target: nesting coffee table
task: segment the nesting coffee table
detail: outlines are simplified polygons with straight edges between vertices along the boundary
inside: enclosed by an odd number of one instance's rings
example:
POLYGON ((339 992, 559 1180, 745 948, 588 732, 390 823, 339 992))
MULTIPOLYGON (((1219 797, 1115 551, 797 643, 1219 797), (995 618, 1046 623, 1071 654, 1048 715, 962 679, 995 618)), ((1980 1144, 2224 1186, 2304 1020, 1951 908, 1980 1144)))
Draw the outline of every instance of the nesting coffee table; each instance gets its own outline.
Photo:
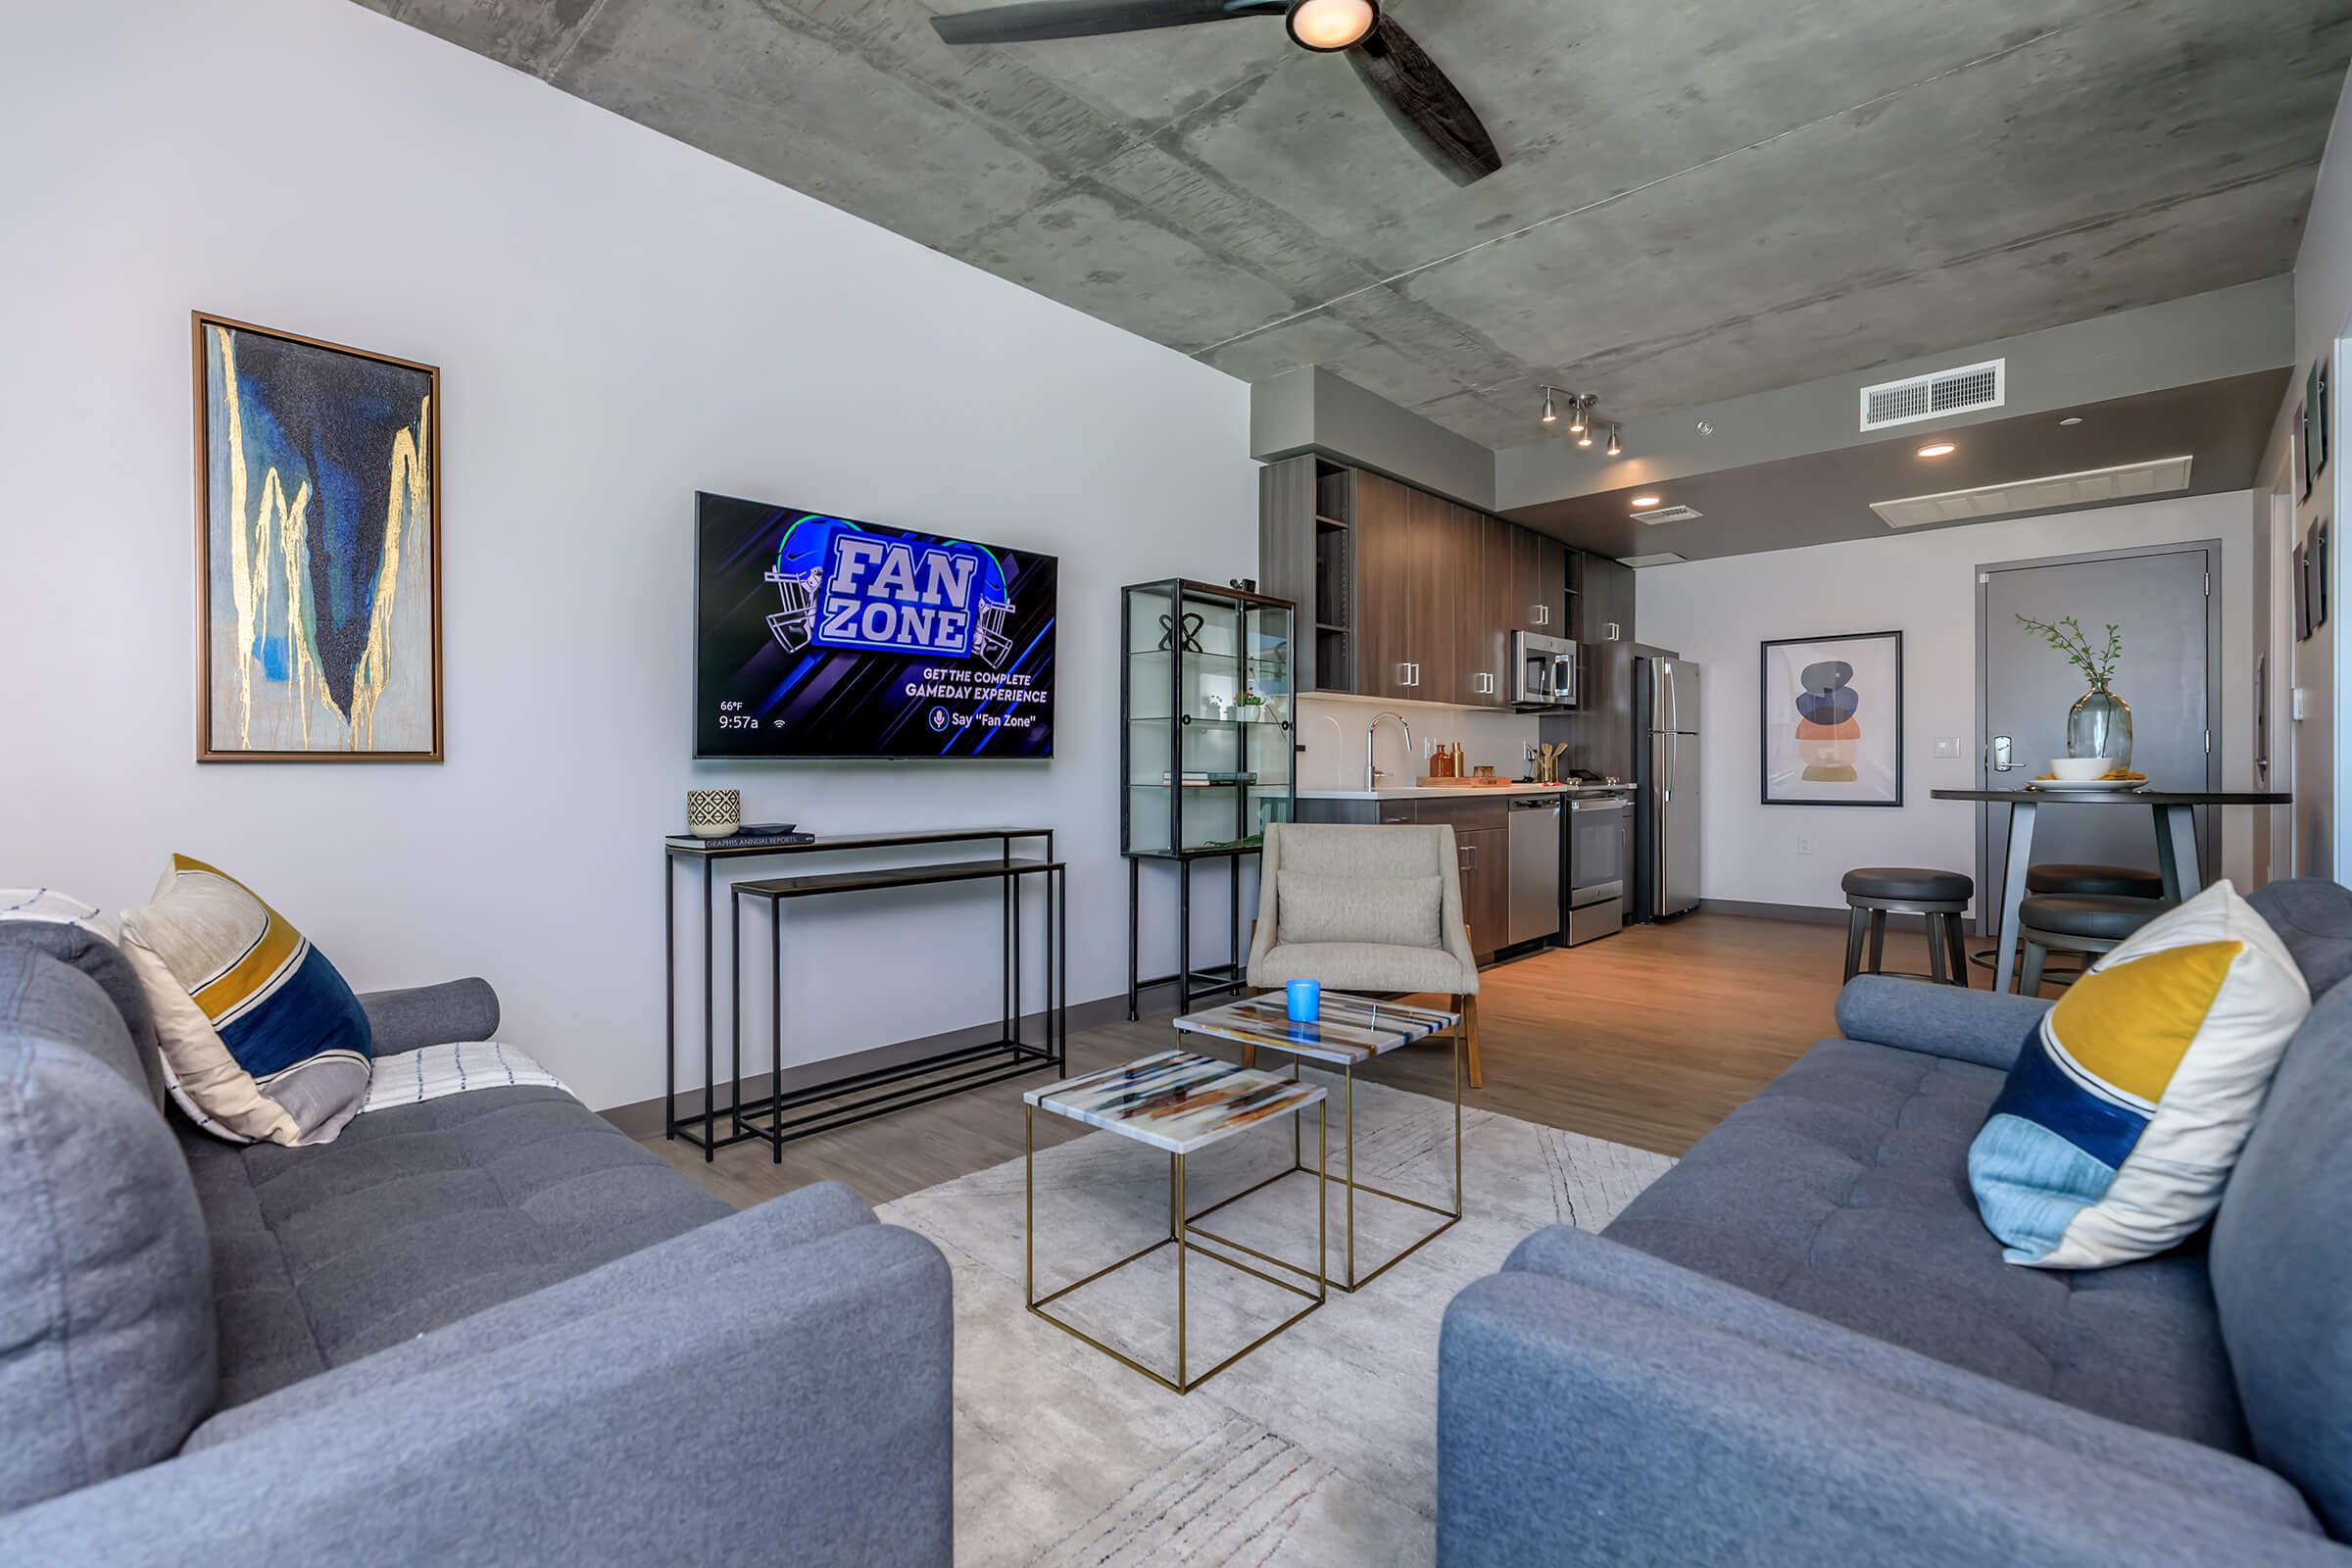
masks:
MULTIPOLYGON (((1290 1082, 1297 1082, 1301 1059, 1341 1069, 1344 1081, 1345 1186, 1348 1225, 1345 1277, 1329 1283, 1352 1294, 1457 1223, 1462 1213, 1462 1050, 1460 1013, 1324 992, 1319 1017, 1311 1022, 1292 1022, 1283 993, 1274 993, 1175 1019, 1178 1031, 1230 1041, 1253 1049, 1287 1052, 1293 1058, 1290 1082), (1454 1163, 1451 1208, 1377 1189, 1354 1179, 1353 1065, 1449 1030, 1452 1035, 1454 1078, 1454 1163), (1444 1221, 1359 1279, 1355 1258, 1355 1196, 1358 1192, 1439 1215, 1444 1221)), ((1305 1170, 1295 1128, 1293 1166, 1192 1216, 1200 1219, 1270 1184, 1305 1170)), ((1298 1273, 1297 1267, 1203 1229, 1198 1234, 1298 1273)))
POLYGON ((1190 1222, 1185 1200, 1186 1156, 1255 1127, 1290 1122, 1294 1132, 1294 1170, 1305 1168, 1299 1163, 1298 1123, 1305 1108, 1317 1108, 1319 1165, 1327 1165, 1327 1091, 1296 1079, 1180 1051, 1166 1051, 1110 1069, 1024 1092, 1025 1303, 1030 1312, 1182 1396, 1315 1311, 1328 1299, 1323 1262, 1327 1241, 1323 1171, 1319 1170, 1313 1271, 1199 1231, 1190 1222), (1167 1236, 1040 1298, 1035 1280, 1034 1115, 1041 1109, 1169 1152, 1170 1196, 1167 1236), (1177 1356, 1172 1379, 1044 1309, 1051 1303, 1168 1246, 1176 1247, 1177 1356), (1306 1299, 1307 1305, 1196 1377, 1188 1375, 1186 1259, 1194 1252, 1306 1299), (1194 1242, 1196 1233, 1316 1282, 1312 1292, 1194 1242))

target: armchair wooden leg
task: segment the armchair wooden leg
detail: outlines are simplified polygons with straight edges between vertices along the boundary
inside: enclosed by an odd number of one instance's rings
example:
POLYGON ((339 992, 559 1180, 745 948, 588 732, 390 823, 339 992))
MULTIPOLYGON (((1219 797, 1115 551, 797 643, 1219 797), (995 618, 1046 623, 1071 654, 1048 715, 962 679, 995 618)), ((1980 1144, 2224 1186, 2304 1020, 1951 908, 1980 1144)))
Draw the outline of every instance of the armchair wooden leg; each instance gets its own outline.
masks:
POLYGON ((1243 1048, 1243 1067, 1248 1068, 1254 1068, 1256 1064, 1256 1048, 1253 1044, 1244 1043, 1243 1048))
POLYGON ((1480 1051, 1477 995, 1456 995, 1452 999, 1454 1009, 1460 1012, 1462 1019, 1463 1043, 1469 1086, 1474 1089, 1483 1088, 1483 1065, 1480 1051))

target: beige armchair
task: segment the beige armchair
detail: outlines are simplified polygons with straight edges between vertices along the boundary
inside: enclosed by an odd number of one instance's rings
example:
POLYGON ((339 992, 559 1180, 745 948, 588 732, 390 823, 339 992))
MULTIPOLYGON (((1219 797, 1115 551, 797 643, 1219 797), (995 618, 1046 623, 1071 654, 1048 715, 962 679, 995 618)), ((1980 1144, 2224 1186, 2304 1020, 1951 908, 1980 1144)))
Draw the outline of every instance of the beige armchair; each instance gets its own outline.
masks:
POLYGON ((1247 979, 1253 988, 1278 989, 1295 979, 1313 979, 1330 990, 1353 993, 1434 993, 1447 996, 1462 1018, 1462 1040, 1470 1084, 1483 1087, 1477 1014, 1479 976, 1464 918, 1454 831, 1450 825, 1351 826, 1273 823, 1266 828, 1261 858, 1259 914, 1254 924, 1247 979))

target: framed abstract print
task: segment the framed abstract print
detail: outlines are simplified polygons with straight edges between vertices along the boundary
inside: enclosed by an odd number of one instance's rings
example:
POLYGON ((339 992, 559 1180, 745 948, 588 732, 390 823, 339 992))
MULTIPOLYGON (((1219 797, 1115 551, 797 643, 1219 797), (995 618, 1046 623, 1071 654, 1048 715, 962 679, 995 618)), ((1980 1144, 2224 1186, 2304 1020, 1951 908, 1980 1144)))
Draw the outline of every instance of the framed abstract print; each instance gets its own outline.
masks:
POLYGON ((440 761, 442 755, 439 432, 439 373, 436 368, 194 312, 192 316, 198 591, 198 760, 440 761))
POLYGON ((1763 804, 1899 808, 1903 802, 1903 741, 1902 633, 1888 631, 1762 642, 1760 678, 1761 798, 1763 804))

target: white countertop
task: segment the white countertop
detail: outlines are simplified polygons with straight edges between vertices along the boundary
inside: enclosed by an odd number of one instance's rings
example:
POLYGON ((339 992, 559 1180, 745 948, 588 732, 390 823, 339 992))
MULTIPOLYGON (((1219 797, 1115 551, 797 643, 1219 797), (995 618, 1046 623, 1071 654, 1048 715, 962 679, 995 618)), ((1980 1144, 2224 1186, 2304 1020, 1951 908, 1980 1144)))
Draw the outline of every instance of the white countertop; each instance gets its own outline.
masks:
POLYGON ((1632 792, 1635 786, 1627 782, 1614 785, 1556 785, 1535 784, 1396 786, 1363 789, 1299 788, 1296 793, 1299 799, 1375 801, 1379 800, 1498 796, 1503 797, 1543 795, 1547 796, 1600 795, 1632 792))

